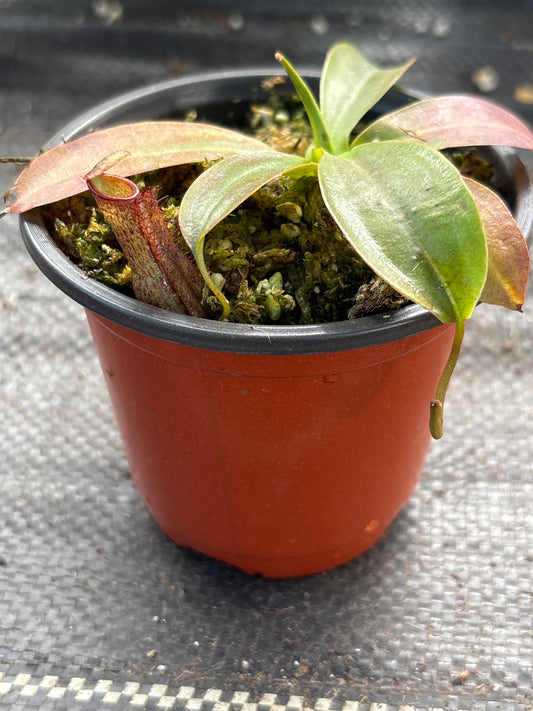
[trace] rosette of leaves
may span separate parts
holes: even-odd
[[[506,145],[533,150],[533,133],[514,115],[485,99],[463,96],[446,96],[419,101],[379,118],[355,136],[354,129],[377,101],[400,79],[412,62],[383,70],[373,65],[352,44],[340,43],[330,49],[321,76],[319,101],[285,56],[277,55],[303,104],[313,132],[313,142],[304,157],[279,152],[254,139],[230,130],[197,123],[148,122],[105,129],[44,152],[25,169],[13,189],[7,211],[18,212],[75,194],[89,186],[124,249],[144,300],[195,315],[202,315],[197,276],[182,264],[157,213],[156,204],[125,177],[175,164],[216,161],[191,184],[180,205],[179,224],[204,281],[223,304],[223,318],[228,317],[228,301],[206,268],[203,251],[205,237],[216,225],[265,184],[284,175],[309,176],[317,180],[326,207],[347,240],[368,266],[397,292],[435,314],[444,323],[456,323],[455,341],[431,408],[431,432],[436,437],[441,437],[443,400],[461,345],[465,324],[479,300],[521,310],[530,266],[526,241],[507,206],[491,189],[463,176],[440,151],[452,147],[483,145]]]

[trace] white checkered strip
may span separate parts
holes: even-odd
[[[33,677],[29,674],[20,673],[12,677],[0,672],[0,708],[9,708],[16,703],[16,709],[24,707],[24,700],[28,701],[28,708],[56,708],[67,709],[75,708],[98,709],[178,709],[182,711],[363,711],[360,701],[334,701],[320,697],[310,704],[303,696],[288,696],[283,704],[276,693],[264,693],[254,700],[249,692],[239,691],[232,693],[212,688],[200,694],[192,686],[181,686],[174,692],[165,684],[148,684],[130,681],[123,683],[104,679],[92,682],[80,677],[73,677],[66,682],[61,682],[57,676]],[[363,708],[369,711],[446,711],[442,708],[428,707],[421,708],[408,705],[394,706],[385,703],[365,701]]]

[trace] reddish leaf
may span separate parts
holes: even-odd
[[[474,180],[465,178],[466,183],[477,205],[487,241],[488,255],[488,269],[487,278],[480,298],[483,302],[502,306],[515,310],[520,310],[524,302],[529,272],[530,259],[527,244],[520,228],[504,202],[491,190]]]
[[[270,150],[268,146],[261,142],[228,129],[197,123],[169,121],[165,122],[143,122],[118,126],[94,132],[75,140],[47,150],[32,161],[21,174],[10,192],[6,207],[7,212],[21,212],[77,194],[87,189],[86,177],[94,172],[94,166],[104,161],[98,172],[106,172],[112,163],[114,174],[124,177],[169,166],[215,159],[241,151]]]
[[[428,99],[414,103],[382,117],[372,124],[357,137],[355,144],[384,140],[403,138],[418,140],[440,150],[445,148],[481,145],[503,145],[529,149],[533,149],[533,135],[528,126],[517,117],[502,107],[481,98],[456,95],[451,95]]]
[[[164,217],[151,191],[140,192],[132,181],[118,176],[100,175],[89,179],[88,184],[102,213],[114,232],[124,252],[132,271],[133,286],[136,297],[140,300],[165,309],[196,316],[204,316],[200,303],[203,281],[197,271],[173,240]]]

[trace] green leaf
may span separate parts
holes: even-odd
[[[417,143],[390,141],[381,143],[364,144],[352,150],[347,158],[324,154],[319,164],[319,180],[326,205],[351,244],[373,270],[399,292],[432,312],[444,323],[467,319],[471,314],[481,292],[487,272],[487,252],[484,234],[474,201],[456,169],[438,152]]]
[[[123,177],[174,165],[217,159],[241,151],[269,151],[269,147],[262,142],[227,129],[198,123],[169,121],[127,124],[97,131],[70,142],[51,148],[34,159],[19,176],[9,195],[6,212],[21,212],[86,191],[86,176],[93,172],[95,165],[105,162],[110,156],[113,160],[113,173]]]
[[[304,167],[308,167],[304,159],[298,156],[274,152],[243,153],[227,158],[212,166],[196,179],[185,194],[180,207],[179,220],[182,233],[189,246],[195,255],[198,266],[204,278],[215,295],[219,298],[224,308],[223,318],[228,316],[227,301],[210,277],[204,262],[203,245],[206,234],[245,200],[263,185],[287,172]]]
[[[333,46],[328,53],[323,67],[320,86],[320,108],[331,144],[334,153],[338,154],[348,150],[350,133],[359,121],[376,102],[393,86],[412,64],[414,60],[388,69],[382,69],[374,65],[354,46],[346,43],[341,43]]]
[[[328,134],[318,105],[311,89],[298,73],[289,61],[281,54],[277,53],[276,58],[283,66],[295,88],[307,114],[312,130],[316,148],[323,148],[331,153],[332,149]]]
[[[527,243],[521,230],[510,211],[500,197],[487,187],[469,178],[464,178],[477,206],[487,241],[488,253],[488,269],[487,278],[480,298],[483,302],[502,306],[519,311],[524,303],[529,273],[530,259]]]
[[[353,145],[376,141],[396,139],[418,140],[439,150],[452,147],[490,145],[502,145],[528,149],[533,149],[533,134],[526,124],[509,111],[489,101],[475,97],[452,95],[419,101],[379,118],[358,136]]]

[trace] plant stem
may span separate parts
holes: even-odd
[[[443,423],[443,413],[445,397],[451,377],[454,371],[460,352],[465,330],[465,321],[461,320],[456,323],[456,327],[455,334],[450,353],[438,384],[435,398],[430,402],[430,431],[434,439],[441,439],[444,430]]]

